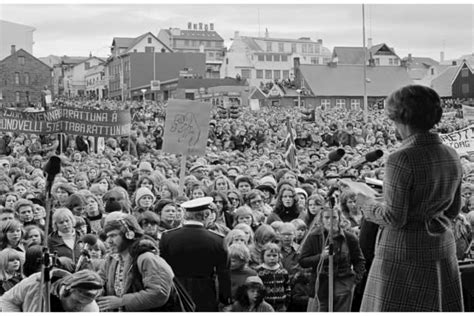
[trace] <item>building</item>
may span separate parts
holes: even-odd
[[[85,93],[89,98],[93,98],[99,100],[103,99],[108,96],[108,78],[106,74],[104,63],[102,63],[91,67],[87,70],[85,74]]]
[[[363,107],[364,87],[364,65],[340,65],[333,62],[326,65],[300,65],[298,60],[295,59],[296,78],[295,81],[300,89],[304,89],[308,91],[307,95],[313,95],[315,98],[312,105],[316,106],[331,107],[343,107],[355,109]],[[377,103],[380,99],[385,98],[392,92],[397,89],[413,83],[404,66],[392,67],[394,66],[367,66],[366,88],[369,106]]]
[[[54,95],[64,95],[65,90],[64,85],[65,72],[69,69],[82,62],[88,59],[90,57],[74,57],[64,56],[60,57],[51,55],[40,59],[54,69],[53,70],[53,89],[52,91]]]
[[[409,55],[401,60],[406,65],[408,73],[411,78],[415,84],[419,84],[427,86],[430,86],[432,80],[436,73],[436,68],[433,66],[438,66],[439,62],[431,58],[427,57],[414,57],[413,58],[411,54],[407,54]]]
[[[204,53],[206,56],[206,78],[220,78],[220,69],[222,65],[224,54],[224,39],[215,31],[213,23],[208,24],[188,22],[188,26],[186,30],[178,28],[161,29],[159,32],[157,37],[164,43],[173,48],[174,52],[193,53]]]
[[[443,66],[441,65],[436,67],[432,66],[430,69],[436,70],[441,67],[439,73],[431,80],[430,87],[436,91],[441,98],[452,98],[452,84],[455,75],[459,67],[455,65],[453,66]]]
[[[1,60],[10,55],[10,50],[12,45],[15,45],[16,49],[18,50],[22,49],[31,55],[33,55],[33,46],[34,42],[33,37],[33,33],[36,29],[34,27],[11,22],[0,20],[0,60]]]
[[[50,67],[23,49],[16,50],[15,44],[11,46],[11,54],[7,57],[0,61],[0,99],[3,105],[23,106],[27,106],[32,103],[37,103],[41,102],[41,92],[46,85],[51,91],[52,70]]]
[[[109,92],[108,97],[115,99],[140,99],[143,95],[150,100],[166,100],[170,98],[176,98],[176,91],[179,77],[198,77],[203,78],[205,74],[205,55],[200,53],[155,53],[133,52],[131,53],[122,54],[120,59],[111,59],[107,62],[109,81]],[[151,90],[151,81],[158,81],[159,85],[157,90]],[[124,69],[123,73],[120,69]]]
[[[263,83],[276,80],[291,79],[294,77],[293,58],[298,57],[302,64],[325,64],[331,60],[331,51],[323,46],[323,40],[313,41],[308,37],[302,37],[298,39],[292,39],[276,38],[270,37],[268,30],[267,30],[264,37],[258,37],[240,36],[238,31],[235,32],[232,44],[224,59],[224,63],[221,72],[221,77],[240,77],[247,80],[250,86],[258,87]]]
[[[248,106],[249,90],[247,81],[230,78],[221,79],[197,78],[185,78],[179,78],[177,90],[176,98],[180,99],[199,100],[205,102],[209,102],[215,105],[234,103],[243,106]]]
[[[452,90],[452,97],[462,99],[474,99],[474,72],[473,68],[467,61],[463,61],[458,68],[454,76],[453,80],[451,84]]]
[[[366,50],[362,47],[334,47],[332,55],[332,61],[336,62],[340,65],[364,65],[364,59],[366,56],[366,65],[373,64],[376,66],[398,66],[401,64],[400,57],[396,54],[394,49],[389,47],[384,43],[372,45],[370,38]]]
[[[64,95],[71,97],[79,96],[81,97],[86,95],[86,75],[90,69],[104,63],[104,60],[94,56],[90,56],[90,57],[76,64],[69,65],[64,67],[63,85],[64,89]]]

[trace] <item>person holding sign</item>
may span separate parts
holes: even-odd
[[[463,312],[462,288],[456,253],[455,239],[451,227],[452,221],[461,210],[461,191],[462,171],[459,158],[454,149],[442,144],[439,136],[429,131],[441,120],[442,112],[439,95],[429,87],[415,85],[410,85],[393,92],[386,100],[385,112],[389,119],[393,121],[403,140],[402,146],[388,157],[386,164],[383,199],[371,193],[360,185],[353,185],[346,181],[351,190],[357,194],[357,204],[362,210],[366,219],[380,225],[374,258],[369,274],[361,306],[361,312],[416,312]]]

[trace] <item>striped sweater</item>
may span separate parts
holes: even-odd
[[[291,289],[288,271],[279,265],[275,267],[271,268],[264,264],[260,264],[255,270],[263,282],[264,285],[267,292],[265,299],[277,312],[286,311],[290,299]]]

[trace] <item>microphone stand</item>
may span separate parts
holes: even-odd
[[[328,312],[333,312],[334,294],[334,245],[333,232],[333,228],[334,218],[333,220],[334,212],[334,207],[336,204],[336,199],[332,194],[328,196],[331,207],[330,218],[329,240],[328,273]]]

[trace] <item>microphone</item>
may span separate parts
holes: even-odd
[[[84,262],[86,260],[90,258],[89,252],[89,248],[97,243],[97,236],[93,234],[85,234],[81,239],[81,241],[84,245],[77,263],[75,270],[75,272],[79,271],[79,270]]]
[[[353,169],[357,169],[361,167],[365,164],[371,162],[373,162],[377,160],[383,156],[383,151],[381,150],[376,150],[366,154],[364,157],[354,163],[351,164],[347,170]]]
[[[317,169],[325,169],[330,163],[339,161],[345,154],[345,153],[344,149],[340,149],[342,148],[338,149],[329,153],[327,159],[324,160],[318,164]]]
[[[57,156],[52,156],[48,161],[44,167],[43,171],[47,174],[46,185],[46,192],[50,194],[52,184],[56,175],[60,173],[61,165],[61,159]]]

